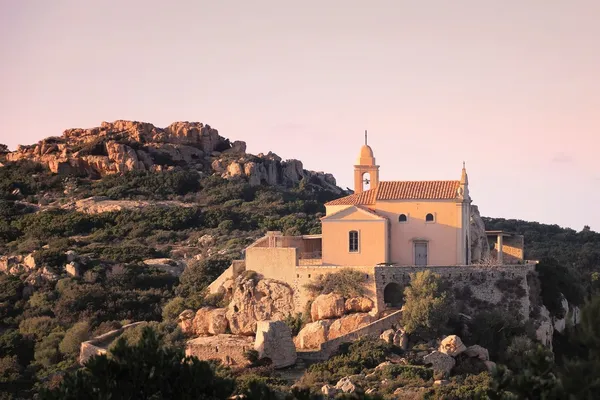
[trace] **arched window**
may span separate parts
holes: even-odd
[[[349,232],[349,252],[358,252],[359,250],[359,232],[354,230]]]
[[[399,218],[399,222],[407,222],[407,215],[405,214],[400,214]]]
[[[434,215],[432,213],[428,213],[426,216],[425,221],[428,222],[434,222]]]

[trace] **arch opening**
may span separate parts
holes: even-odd
[[[393,282],[387,284],[384,290],[384,302],[388,307],[399,308],[403,306],[404,300],[403,288],[400,284]]]
[[[371,176],[369,172],[365,172],[362,176],[362,185],[363,191],[366,191],[370,189],[371,187]]]

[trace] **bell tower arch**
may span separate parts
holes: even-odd
[[[360,193],[369,189],[373,189],[377,187],[379,183],[379,167],[376,163],[371,147],[368,144],[368,137],[366,129],[365,131],[365,143],[361,148],[359,157],[355,166],[354,164],[354,193]]]

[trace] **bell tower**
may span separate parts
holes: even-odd
[[[359,157],[356,164],[354,167],[354,193],[360,193],[369,189],[373,189],[377,187],[379,183],[379,167],[376,163],[371,147],[368,144],[368,137],[366,129],[365,131],[365,143],[361,148]]]

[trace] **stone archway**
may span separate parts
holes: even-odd
[[[391,282],[385,286],[384,291],[384,302],[388,307],[399,308],[403,306],[404,300],[404,293],[403,295],[404,288],[399,283]]]

